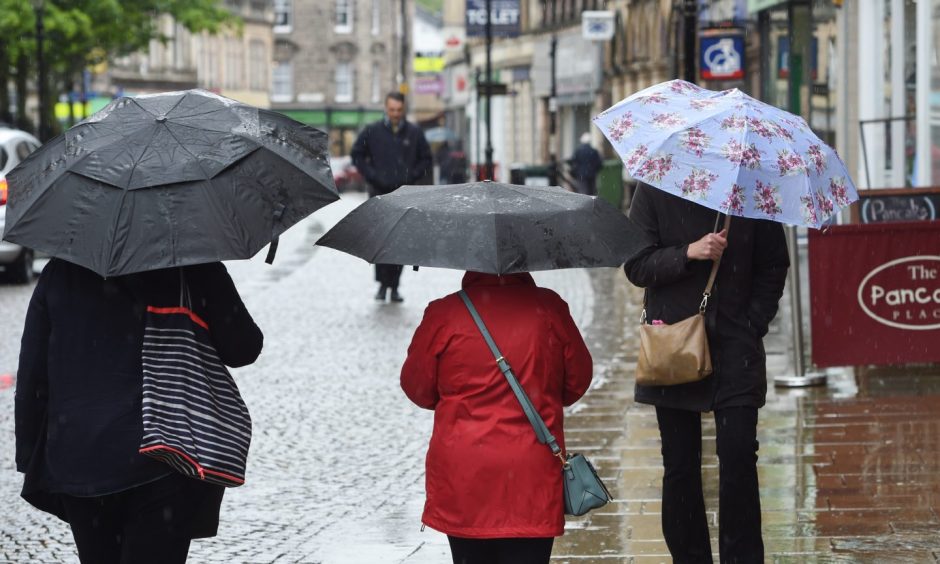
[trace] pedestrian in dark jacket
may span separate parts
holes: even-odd
[[[590,133],[583,133],[580,139],[580,144],[576,149],[570,160],[571,171],[575,186],[579,193],[590,195],[597,195],[596,183],[596,179],[603,165],[603,161],[599,152],[590,145]]]
[[[185,563],[191,539],[216,535],[224,488],[181,475],[165,463],[139,453],[142,436],[142,349],[146,306],[171,307],[180,305],[180,269],[170,269],[105,279],[88,269],[54,258],[43,270],[29,304],[21,346],[15,398],[16,466],[25,475],[22,496],[36,507],[69,522],[83,564]],[[261,351],[263,336],[245,308],[223,264],[215,263],[183,268],[194,312],[209,324],[211,339],[222,361],[232,367],[251,364]]]
[[[404,119],[405,97],[397,92],[391,92],[385,98],[385,117],[380,121],[368,125],[357,138],[351,152],[353,163],[368,183],[370,197],[391,192],[403,185],[419,184],[430,174],[433,162],[431,151],[422,131]],[[392,302],[401,302],[402,298],[398,291],[402,265],[376,264],[375,277],[380,286],[374,299],[385,301],[390,290]]]
[[[701,412],[714,411],[719,462],[719,548],[721,562],[756,563],[764,561],[757,469],[757,411],[766,401],[766,360],[762,340],[777,311],[790,261],[782,225],[773,222],[733,217],[728,232],[714,233],[717,212],[641,183],[636,188],[629,217],[648,234],[651,244],[625,264],[626,275],[633,284],[646,289],[647,322],[659,320],[672,325],[697,313],[714,259],[722,258],[706,313],[706,328],[714,370],[712,375],[698,382],[673,386],[636,386],[635,400],[655,406],[661,435],[664,466],[662,524],[666,542],[675,562],[712,562],[712,556],[701,481]]]
[[[434,410],[434,427],[426,459],[426,502],[422,522],[448,535],[455,564],[548,564],[554,538],[565,532],[561,464],[548,447],[538,442],[533,429],[461,298],[454,293],[429,304],[412,340],[401,374],[401,385],[407,396],[420,407]],[[571,405],[585,393],[592,379],[592,359],[564,301],[553,291],[537,287],[529,274],[496,275],[467,272],[461,283],[518,379],[563,450],[563,406]]]

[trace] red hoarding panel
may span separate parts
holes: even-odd
[[[940,362],[940,221],[836,226],[824,232],[809,230],[810,291],[812,307],[812,360],[817,366],[878,365],[923,362]]]

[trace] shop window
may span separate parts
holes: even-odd
[[[272,94],[271,98],[273,102],[289,102],[293,101],[293,70],[292,63],[288,62],[282,62],[275,65],[272,72]]]
[[[354,83],[353,85],[354,74],[351,63],[345,62],[341,62],[336,65],[334,76],[335,76],[335,101],[339,103],[348,103],[353,101],[354,97]]]

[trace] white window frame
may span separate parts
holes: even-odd
[[[371,103],[376,104],[380,103],[382,100],[382,94],[381,67],[378,62],[373,62],[372,66],[371,89]]]
[[[264,91],[268,82],[266,74],[267,49],[264,41],[257,39],[252,39],[249,43],[249,67],[248,88],[253,91]]]
[[[355,95],[355,73],[352,63],[348,62],[338,62],[334,70],[334,85],[335,93],[334,100],[338,103],[348,103],[353,102]]]
[[[274,0],[275,24],[273,28],[273,33],[291,33],[293,29],[293,0]],[[280,14],[284,14],[286,23],[281,24],[277,24]]]
[[[381,0],[372,0],[372,17],[371,34],[374,36],[379,36],[381,29],[381,17],[382,13],[381,6]]]
[[[353,29],[354,11],[354,0],[335,0],[334,5],[335,12],[334,17],[334,32],[341,34],[347,34],[352,33]],[[345,21],[341,23],[341,15],[345,15]]]
[[[287,62],[275,63],[272,70],[271,102],[292,102],[294,99],[294,75],[292,62]]]

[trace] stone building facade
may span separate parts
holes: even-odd
[[[168,16],[162,16],[159,21],[161,33],[168,39],[164,42],[152,40],[148,50],[117,59],[101,78],[102,86],[95,89],[118,94],[138,94],[194,88],[203,88],[240,101],[261,107],[270,107],[269,91],[274,43],[272,28],[274,20],[273,3],[269,0],[225,0],[224,5],[243,21],[240,29],[226,29],[215,35],[205,33],[193,34]]]
[[[271,93],[272,107],[300,121],[329,130],[333,154],[348,154],[359,128],[381,117],[386,93],[409,82],[412,47],[409,43],[409,35],[401,32],[408,28],[414,13],[414,0],[275,0],[275,46]]]

